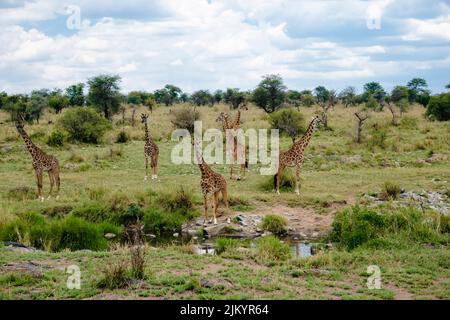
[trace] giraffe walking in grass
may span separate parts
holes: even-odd
[[[26,146],[32,157],[33,162],[33,167],[35,171],[37,181],[38,195],[38,199],[43,202],[44,198],[42,190],[43,188],[43,173],[48,172],[50,183],[50,190],[48,198],[50,199],[52,194],[54,185],[56,184],[58,194],[56,198],[59,199],[60,183],[60,169],[58,160],[53,156],[47,154],[34,144],[24,129],[23,120],[16,120],[16,127],[19,133],[23,139]]]
[[[223,129],[226,134],[228,130],[236,130],[240,129],[241,121],[241,109],[248,110],[245,104],[239,107],[237,115],[234,121],[230,122],[228,113],[221,112],[215,122],[222,122]],[[237,137],[233,137],[233,145],[231,150],[233,163],[230,164],[230,179],[233,179],[234,161],[238,162],[237,161],[238,157],[238,147],[243,147],[239,143]],[[240,172],[236,180],[241,180],[241,178],[245,178],[245,170],[248,163],[246,159],[245,162],[240,165]],[[245,157],[245,152],[243,156]]]
[[[149,133],[147,121],[149,116],[146,114],[141,114],[141,121],[144,125],[145,137],[144,153],[145,161],[145,174],[144,181],[148,180],[148,163],[150,159],[150,164],[152,172],[152,176],[151,179],[157,179],[157,168],[159,152],[159,148],[158,147],[151,137]]]
[[[316,115],[312,120],[307,130],[301,139],[294,143],[289,150],[280,152],[279,157],[279,165],[277,173],[274,177],[274,182],[277,194],[279,194],[280,182],[282,173],[285,167],[295,167],[295,193],[299,195],[299,184],[300,170],[304,160],[304,152],[310,141],[313,135],[313,134],[321,120]]]
[[[201,174],[201,187],[204,200],[204,224],[206,224],[208,220],[208,196],[212,194],[213,221],[214,224],[217,224],[217,215],[218,199],[219,193],[222,193],[223,200],[226,208],[228,208],[228,204],[227,183],[224,177],[218,173],[214,172],[208,165],[204,160],[200,150],[200,146],[195,141],[194,146],[194,150],[197,160],[198,164]]]

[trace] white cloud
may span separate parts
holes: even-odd
[[[123,90],[153,90],[167,83],[175,83],[188,92],[202,88],[212,89],[230,87],[253,88],[265,73],[280,73],[289,83],[299,87],[312,81],[353,81],[434,68],[447,57],[428,59],[420,62],[391,60],[388,55],[394,52],[393,47],[375,40],[343,43],[332,38],[293,38],[288,31],[291,22],[301,23],[307,28],[322,27],[353,20],[358,21],[365,28],[364,20],[368,2],[355,0],[341,1],[213,1],[209,3],[203,0],[183,1],[169,0],[157,3],[167,15],[159,19],[105,18],[93,21],[89,26],[73,34],[53,36],[47,35],[37,27],[27,30],[18,22],[48,20],[61,13],[59,8],[63,5],[53,0],[45,0],[37,2],[27,1],[23,7],[0,9],[2,16],[0,42],[5,45],[0,47],[0,87],[10,91],[28,91],[37,87],[64,87],[100,73],[119,73],[123,78]],[[414,27],[411,32],[418,40],[439,32],[447,41],[449,27],[443,32],[442,27],[449,23],[447,18],[426,20],[408,20]],[[90,14],[99,9],[89,0],[74,0],[75,5],[80,5],[82,14]],[[131,5],[141,5],[147,10],[144,0],[128,0]],[[411,51],[408,45],[394,53]],[[101,0],[101,4],[104,8],[110,1]],[[417,56],[422,49],[414,47],[414,51]],[[382,1],[385,8],[391,1]],[[37,3],[44,5],[36,11]]]
[[[409,30],[406,34],[402,36],[402,40],[411,41],[441,39],[448,41],[450,41],[450,13],[449,15],[440,17],[433,19],[424,20],[416,19],[408,19],[406,22],[406,29]]]

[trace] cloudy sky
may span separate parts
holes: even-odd
[[[0,0],[0,91],[25,92],[39,88],[62,88],[101,73],[120,74],[123,91],[138,90],[154,90],[168,83],[174,84],[189,92],[202,88],[211,89],[233,87],[253,89],[264,74],[277,73],[283,77],[288,87],[295,89],[311,89],[321,84],[338,90],[350,84],[361,90],[364,83],[379,80],[389,91],[395,84],[404,84],[413,77],[424,77],[434,92],[441,92],[450,80],[450,1],[434,0],[336,0],[244,0],[188,0],[128,0],[124,1],[100,0]]]

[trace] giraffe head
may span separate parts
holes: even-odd
[[[320,118],[317,114],[315,117],[312,117],[311,124],[312,125],[315,130],[321,122]]]
[[[147,123],[148,115],[143,113],[141,115],[141,123]]]
[[[22,114],[18,114],[15,120],[15,125],[17,129],[22,129],[24,128],[24,124],[25,120],[23,115]]]
[[[228,120],[229,116],[229,115],[223,112],[222,111],[218,117],[217,116],[216,122],[222,122],[226,120]]]
[[[237,108],[240,110],[248,110],[248,108],[246,102],[245,102]]]

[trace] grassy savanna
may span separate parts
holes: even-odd
[[[412,242],[405,246],[381,248],[363,247],[352,250],[335,249],[307,258],[285,258],[275,261],[263,259],[251,250],[234,250],[218,256],[201,256],[193,254],[190,246],[146,247],[145,280],[122,289],[99,289],[97,284],[103,266],[128,257],[127,250],[111,243],[111,250],[98,252],[76,251],[21,253],[0,248],[0,266],[3,270],[0,280],[0,297],[8,299],[21,298],[126,298],[153,297],[172,298],[274,298],[278,299],[317,298],[342,298],[347,299],[370,298],[392,299],[397,298],[449,298],[449,254],[447,245],[441,240],[431,245],[421,242]],[[49,147],[46,142],[61,116],[47,111],[40,120],[40,124],[26,125],[25,129],[37,145],[58,158],[61,166],[61,191],[59,199],[51,198],[41,203],[35,198],[36,183],[30,156],[7,113],[0,112],[1,131],[0,136],[0,230],[31,212],[43,216],[46,221],[52,221],[55,211],[67,215],[77,208],[94,204],[123,207],[136,203],[145,209],[152,206],[156,198],[169,196],[182,186],[192,195],[195,210],[201,213],[200,173],[195,165],[173,165],[170,160],[171,148],[176,144],[170,140],[173,127],[171,121],[174,111],[189,106],[181,104],[168,107],[156,107],[151,114],[143,106],[138,108],[135,127],[130,124],[131,108],[126,110],[124,125],[120,114],[112,118],[113,128],[107,132],[101,144],[93,145],[67,142],[63,147]],[[259,174],[259,165],[250,165],[244,181],[230,180],[228,165],[210,165],[227,178],[230,199],[240,198],[254,213],[263,208],[276,215],[279,207],[312,208],[315,215],[334,215],[337,207],[365,202],[360,196],[364,193],[381,192],[386,181],[394,182],[405,190],[447,192],[450,178],[449,154],[450,123],[446,122],[431,122],[424,117],[424,108],[415,104],[399,120],[398,126],[391,126],[389,111],[373,112],[364,124],[361,144],[355,142],[356,119],[354,115],[356,108],[337,105],[328,115],[329,130],[321,129],[315,133],[306,152],[306,158],[301,174],[300,197],[287,190],[277,197],[270,186],[274,179]],[[158,179],[144,182],[143,129],[138,119],[141,112],[149,113],[149,129],[160,149]],[[243,128],[269,128],[268,115],[251,104],[242,114]],[[204,129],[222,126],[214,120],[221,111],[229,111],[228,106],[220,104],[212,107],[198,107]],[[82,290],[68,290],[65,286],[67,275],[62,268],[72,264],[78,264],[82,271]],[[384,287],[379,290],[368,290],[365,283],[367,277],[366,270],[369,265],[380,265]],[[43,266],[39,276],[28,275],[19,269],[27,260]],[[318,109],[312,107],[300,109],[306,125]],[[131,139],[125,144],[115,143],[117,136],[124,129]],[[233,206],[225,212],[219,204],[220,213],[231,216],[242,208]],[[281,150],[287,149],[292,143],[290,137],[282,137]],[[48,177],[44,176],[44,194],[49,190]]]

